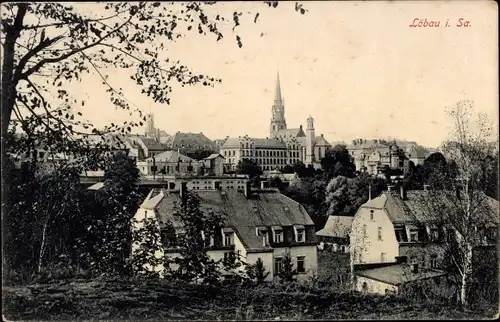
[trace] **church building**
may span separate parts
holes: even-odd
[[[291,165],[299,161],[307,165],[311,164],[316,167],[320,167],[320,161],[325,155],[327,149],[331,146],[321,133],[320,137],[315,135],[314,120],[310,115],[307,119],[307,123],[305,132],[301,124],[298,128],[287,128],[284,100],[282,96],[279,76],[279,72],[277,76],[274,100],[271,111],[270,134],[266,139],[253,138],[246,136],[241,136],[237,138],[227,138],[221,142],[220,153],[225,157],[227,169],[234,170],[239,161],[244,158],[250,159],[258,164],[265,171],[280,170],[286,165]]]

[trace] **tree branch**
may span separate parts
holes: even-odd
[[[37,63],[37,64],[20,75],[20,79],[26,79],[33,73],[37,71],[44,65],[48,63],[56,63],[68,58],[78,53],[96,46],[100,44],[104,40],[119,30],[132,19],[132,15],[127,21],[110,32],[104,36],[99,38],[96,42],[83,47],[80,47],[70,52],[54,58],[46,58]]]

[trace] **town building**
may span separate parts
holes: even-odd
[[[386,169],[397,169],[404,173],[409,169],[410,161],[415,165],[422,165],[428,154],[426,149],[420,146],[415,142],[375,139],[371,140],[361,139],[357,139],[347,146],[348,150],[358,171],[365,171],[373,175],[377,175]]]
[[[141,174],[146,175],[160,175],[183,174],[195,174],[199,173],[199,169],[204,167],[204,163],[193,159],[182,154],[177,151],[169,150],[148,158],[143,161],[137,161],[136,164]]]
[[[298,128],[288,128],[285,116],[285,111],[284,98],[282,97],[279,73],[277,76],[274,102],[271,109],[270,134],[268,138],[253,138],[246,135],[235,138],[225,138],[220,144],[220,152],[226,159],[226,167],[230,170],[234,170],[239,161],[245,157],[257,163],[265,171],[278,170],[282,169],[285,165],[290,165],[300,161],[307,165],[311,164],[316,167],[320,167],[320,161],[325,155],[327,149],[331,146],[323,135],[316,136],[314,124],[314,120],[310,115],[307,119],[305,132],[302,125]]]
[[[208,173],[210,175],[222,175],[224,172],[224,162],[225,158],[220,154],[218,153],[214,153],[207,157],[202,160],[204,164],[204,173]]]
[[[274,280],[283,268],[283,259],[286,253],[290,254],[295,268],[298,272],[297,280],[305,280],[317,271],[317,254],[314,224],[303,206],[280,193],[275,189],[258,189],[253,191],[247,178],[241,188],[235,189],[226,189],[222,186],[212,189],[196,189],[196,195],[202,211],[222,214],[224,218],[223,226],[214,236],[206,237],[207,253],[211,258],[217,261],[232,254],[237,255],[240,260],[248,264],[254,264],[260,257],[268,274],[267,280]],[[158,253],[159,258],[167,257],[174,258],[179,257],[182,244],[169,243],[177,236],[183,233],[182,222],[174,214],[177,210],[176,205],[180,205],[183,197],[188,191],[188,183],[183,181],[177,189],[153,189],[138,210],[135,216],[136,222],[140,224],[144,218],[150,218],[156,221],[163,241],[159,248],[151,251]],[[148,270],[161,271],[165,269],[164,263],[143,268]],[[135,240],[132,255],[138,251],[138,240]],[[164,227],[175,227],[174,232],[168,232]],[[228,275],[233,274],[220,267],[222,273]],[[169,269],[177,269],[175,265]]]
[[[407,275],[412,276],[408,281],[423,280],[433,276],[433,283],[439,283],[434,278],[443,275],[441,270],[445,265],[446,249],[445,244],[446,236],[453,232],[452,227],[445,222],[431,207],[427,207],[431,193],[427,186],[424,190],[407,191],[403,188],[395,192],[390,185],[389,190],[363,204],[358,210],[352,223],[350,238],[350,252],[353,271],[357,280],[356,287],[359,291],[379,292],[384,283],[394,286],[400,285],[406,281]],[[475,192],[482,195],[482,203],[475,213],[474,217],[477,224],[471,228],[481,233],[482,238],[482,246],[491,246],[496,244],[499,215],[499,202],[479,192]],[[460,198],[460,192],[442,191],[432,191],[432,198],[436,198],[453,209],[450,203],[453,198]],[[397,271],[402,279],[396,285],[391,274]],[[389,287],[388,291],[397,291],[399,288]],[[400,268],[395,268],[391,266],[399,264]]]
[[[334,252],[349,253],[349,235],[351,230],[352,222],[355,217],[349,216],[342,216],[330,215],[323,229],[319,230],[316,234],[320,243],[320,249],[330,249]]]

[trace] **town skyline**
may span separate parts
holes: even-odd
[[[317,134],[323,134],[331,142],[343,141],[347,143],[358,138],[372,139],[393,137],[416,142],[429,147],[438,147],[448,136],[453,123],[444,110],[462,100],[474,100],[476,112],[486,113],[495,124],[498,119],[498,79],[495,66],[497,56],[495,50],[476,50],[490,46],[492,38],[497,39],[497,28],[490,23],[496,19],[483,19],[481,15],[491,15],[493,11],[485,10],[489,3],[476,3],[460,2],[441,7],[430,7],[427,2],[395,3],[365,3],[361,7],[355,2],[307,2],[305,16],[294,11],[294,3],[282,3],[275,10],[261,4],[232,2],[213,5],[213,9],[231,16],[232,11],[260,12],[258,23],[254,24],[254,14],[246,14],[241,17],[241,24],[234,32],[229,25],[223,39],[218,42],[212,37],[194,33],[171,44],[165,52],[165,58],[178,59],[195,73],[223,79],[212,88],[200,84],[183,88],[174,83],[170,105],[154,104],[121,70],[107,80],[116,87],[122,87],[128,99],[145,113],[152,112],[155,116],[156,127],[170,134],[181,132],[203,133],[212,140],[245,135],[264,138],[268,136],[276,73],[280,72],[282,92],[285,104],[285,116],[289,127],[305,126],[307,116],[313,116]],[[89,75],[83,83],[73,85],[72,93],[80,98],[88,97],[86,106],[81,109],[85,117],[98,126],[130,120],[129,112],[116,110],[109,101],[97,75]],[[475,22],[471,28],[428,29],[410,28],[415,16],[425,16],[431,12],[434,17],[455,19],[467,11],[467,19]],[[240,35],[244,46],[240,49],[234,40],[236,35]]]

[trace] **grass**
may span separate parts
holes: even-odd
[[[84,320],[193,320],[197,319],[220,320],[277,319],[294,320],[317,319],[408,319],[434,318],[438,319],[459,318],[486,318],[485,314],[463,312],[450,305],[439,303],[429,303],[390,296],[386,297],[334,291],[319,288],[313,289],[302,288],[297,285],[266,285],[255,287],[228,285],[219,288],[172,281],[129,279],[99,279],[91,280],[78,279],[51,283],[3,287],[3,315],[10,320]]]

